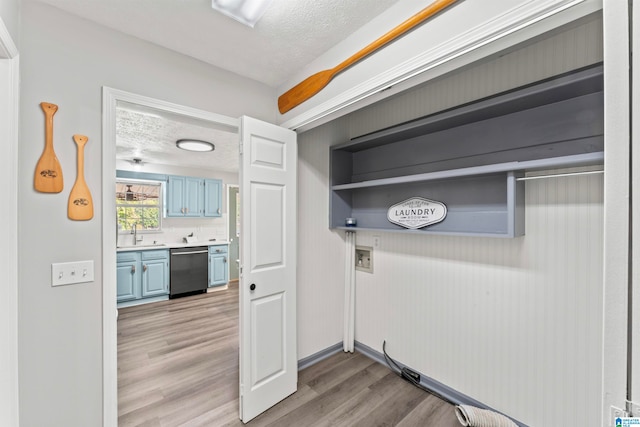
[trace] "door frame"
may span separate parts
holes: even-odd
[[[0,215],[0,230],[4,237],[0,246],[4,255],[0,261],[0,268],[5,278],[0,286],[3,297],[0,303],[0,323],[5,331],[0,334],[0,376],[0,409],[0,425],[19,425],[19,377],[18,354],[18,242],[17,238],[18,222],[17,208],[18,186],[18,140],[19,118],[19,53],[8,30],[0,16],[0,84],[2,92],[10,94],[0,100],[0,141],[7,141],[0,145],[0,176],[6,184],[7,193],[4,195],[7,208]]]
[[[104,86],[102,92],[102,121],[103,125],[102,136],[102,235],[103,243],[102,266],[103,291],[102,295],[103,327],[103,426],[116,426],[118,421],[117,372],[117,310],[116,295],[117,291],[116,278],[116,239],[115,230],[116,212],[115,199],[111,196],[115,187],[116,153],[116,107],[118,102],[126,102],[211,122],[233,132],[239,133],[239,119],[165,101]]]
[[[230,226],[232,219],[230,215],[231,197],[230,199],[231,188],[237,188],[239,193],[240,184],[227,184],[226,186],[227,188],[226,190],[227,208],[226,212],[227,216],[227,231],[229,246],[231,246],[231,238],[238,239],[238,236],[231,236],[229,232],[230,230]],[[231,261],[229,256],[229,266],[233,261],[238,267],[239,272],[239,264],[236,263],[236,260]],[[239,280],[239,273],[238,276],[235,280]],[[231,281],[231,277],[229,275],[229,281]],[[238,242],[239,246],[239,240],[235,240]],[[239,260],[239,253],[238,258]]]

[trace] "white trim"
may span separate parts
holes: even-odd
[[[628,1],[605,1],[603,5],[604,79],[604,146],[605,150],[604,201],[604,217],[603,304],[602,317],[603,327],[602,350],[602,415],[600,425],[606,426],[613,425],[611,417],[611,407],[624,408],[626,403],[627,385],[628,277],[629,261],[629,176],[630,130],[629,31],[629,18]]]
[[[3,87],[2,93],[8,93],[8,97],[0,100],[0,142],[0,178],[4,183],[3,200],[5,204],[0,214],[0,233],[3,237],[0,245],[3,255],[0,259],[0,270],[4,278],[0,283],[0,324],[2,328],[0,347],[0,425],[19,426],[19,380],[18,335],[18,241],[17,237],[18,221],[17,195],[18,191],[18,167],[19,91],[19,59],[17,53],[10,59],[0,59],[0,83]],[[0,41],[6,36],[0,33]]]
[[[116,267],[115,200],[112,196],[115,185],[115,174],[116,166],[115,157],[116,151],[114,143],[116,139],[116,107],[118,102],[127,102],[172,113],[212,122],[235,131],[239,130],[239,120],[221,115],[148,97],[103,86],[102,175],[102,192],[103,196],[102,227],[103,254],[102,258],[103,280],[103,426],[114,426],[118,425],[117,376],[117,311],[116,296],[117,292],[116,277]]]
[[[18,56],[18,50],[8,30],[1,17],[0,18],[0,58],[7,58],[11,59]]]
[[[517,37],[507,38],[519,31],[555,16],[566,10],[583,4],[588,7],[576,8],[576,13],[566,16],[553,24],[557,26],[570,22],[600,9],[601,5],[598,1],[582,0],[553,0],[541,1],[537,0],[525,3],[471,29],[442,44],[427,50],[402,63],[379,74],[315,107],[301,113],[283,122],[281,126],[293,129],[302,129],[309,125],[327,121],[325,118],[350,107],[350,111],[362,107],[362,105],[353,106],[368,98],[373,102],[394,94],[397,90],[387,90],[391,87],[399,85],[427,72],[442,68],[439,72],[411,84],[418,84],[442,74],[446,71],[442,66],[462,57],[469,57],[487,47],[492,46],[492,51],[482,51],[481,58],[506,48],[523,40]],[[538,34],[525,34],[526,39]],[[548,31],[548,28],[539,28],[540,32]],[[377,96],[383,91],[388,91],[384,96]]]
[[[632,200],[632,253],[630,257],[632,261],[632,310],[631,329],[632,335],[631,342],[632,346],[630,355],[631,361],[631,372],[629,373],[631,382],[630,395],[628,399],[634,402],[640,402],[640,256],[640,199],[640,148],[640,89],[640,59],[639,55],[632,55],[632,64],[632,105],[637,107],[632,108],[632,137],[631,146],[634,147],[631,154]],[[632,46],[640,46],[640,8],[636,3],[632,9]],[[633,415],[637,417],[640,416],[640,408],[634,408]]]

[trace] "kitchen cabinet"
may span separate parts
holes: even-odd
[[[228,280],[228,245],[213,245],[209,247],[209,287],[219,286],[227,284]]]
[[[208,217],[221,217],[222,197],[222,181],[215,179],[204,179],[204,201],[203,203],[204,207],[203,216]]]
[[[203,197],[201,196],[202,191],[203,179],[190,177],[178,176],[169,176],[167,182],[166,200],[167,208],[166,212],[168,217],[198,217],[202,216],[202,210],[201,206]]]
[[[602,164],[604,160],[602,66],[596,66],[482,100],[359,137],[331,148],[330,167],[330,228],[355,229],[345,225],[346,218],[356,218],[358,229],[424,234],[440,234],[495,237],[516,237],[524,235],[524,181],[519,179],[528,171]],[[445,220],[419,229],[407,229],[388,218],[389,209],[414,198],[440,202],[447,207]]]
[[[222,188],[222,181],[215,179],[206,179],[194,177],[178,176],[171,176],[167,177],[166,198],[166,217],[217,217],[221,216]]]
[[[161,250],[133,251],[117,253],[117,302],[122,303],[156,297],[167,297],[169,289],[169,251],[165,249]]]

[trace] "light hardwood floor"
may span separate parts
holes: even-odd
[[[118,321],[118,362],[119,426],[242,426],[238,416],[238,290],[236,284],[223,291],[120,309]],[[299,427],[316,426],[424,426],[447,427],[459,426],[452,406],[402,380],[386,367],[358,353],[353,354],[339,353],[300,372],[297,392],[252,421],[247,426]]]

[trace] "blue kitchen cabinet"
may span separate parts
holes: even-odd
[[[202,194],[203,179],[190,177],[178,176],[169,176],[167,180],[166,199],[166,213],[167,217],[197,217],[202,216]]]
[[[206,179],[194,177],[176,176],[170,176],[167,178],[166,199],[166,217],[221,217],[222,193],[222,181],[214,179]]]
[[[141,254],[142,274],[141,293],[142,298],[168,294],[169,288],[169,265],[168,252],[165,250],[143,251]]]
[[[137,284],[140,282],[139,253],[135,252],[127,252],[117,254],[117,265],[116,269],[117,273],[117,302],[120,302],[134,300],[140,298],[140,288]]]
[[[137,268],[138,262],[134,261],[117,262],[117,302],[120,302],[138,299],[140,297],[135,293],[138,290],[136,285],[139,281],[139,272]]]
[[[209,246],[209,287],[221,286],[227,284],[228,280],[228,249],[227,245],[217,245],[213,246]]]
[[[204,179],[204,217],[221,217],[222,197],[222,181],[214,179]]]
[[[121,252],[117,254],[117,302],[120,303],[134,302],[140,300],[167,296],[169,292],[169,250],[149,250],[147,251],[131,251]]]

